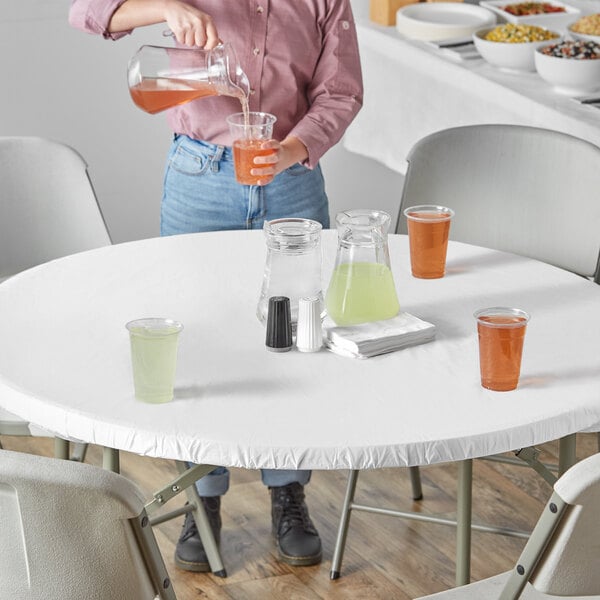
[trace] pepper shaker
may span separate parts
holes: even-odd
[[[290,302],[290,298],[283,296],[273,296],[269,298],[267,319],[266,336],[265,344],[268,350],[276,352],[282,352],[289,351],[293,345],[291,319]]]

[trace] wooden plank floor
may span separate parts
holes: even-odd
[[[259,472],[232,469],[231,489],[222,501],[223,525],[221,551],[228,574],[227,578],[183,572],[174,566],[172,556],[180,530],[181,518],[156,526],[155,531],[179,600],[213,599],[218,600],[406,600],[454,586],[455,528],[357,512],[352,515],[340,580],[330,581],[329,572],[348,472],[315,472],[306,492],[311,515],[322,537],[324,552],[323,564],[314,567],[294,568],[277,562],[270,527],[270,504],[267,489],[261,484]],[[552,489],[530,469],[479,460],[474,464],[474,521],[525,529],[533,527]],[[453,464],[423,468],[422,475],[425,499],[419,503],[410,500],[410,483],[407,470],[387,469],[360,473],[355,500],[360,503],[453,516],[455,508],[456,468]],[[523,540],[493,534],[473,532],[472,579],[477,580],[511,568],[524,544]],[[136,482],[149,496],[176,475],[173,462],[123,453],[121,457],[122,473]],[[51,439],[2,437],[3,446],[8,449],[51,455],[53,448]],[[578,459],[596,452],[596,434],[578,435]],[[543,460],[556,461],[557,443],[541,446]],[[90,447],[85,462],[101,465],[100,448]],[[172,508],[184,503],[178,496],[168,504]]]

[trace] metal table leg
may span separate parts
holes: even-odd
[[[66,460],[68,460],[70,451],[70,445],[69,441],[63,439],[55,436],[54,441],[54,446],[55,458]]]
[[[359,470],[352,470],[349,475],[341,516],[330,573],[330,579],[334,580],[340,578],[341,565],[343,557],[351,512]]]
[[[572,434],[559,439],[559,477],[577,462],[576,453],[576,434]]]
[[[458,462],[457,503],[457,533],[456,556],[456,585],[459,586],[470,583],[471,534],[472,506],[472,478],[473,462],[471,459]]]
[[[103,468],[111,471],[116,473],[120,473],[120,462],[119,451],[111,448],[103,447]]]

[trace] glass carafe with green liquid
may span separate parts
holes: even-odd
[[[338,326],[345,326],[388,319],[397,315],[399,311],[399,304],[390,265],[387,235],[391,220],[390,215],[382,211],[358,209],[338,213],[336,217],[338,236],[337,258],[326,295],[326,308],[329,316]]]

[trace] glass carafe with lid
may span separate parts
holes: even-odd
[[[273,296],[287,296],[290,300],[292,331],[296,331],[299,300],[305,297],[317,297],[323,306],[321,272],[321,237],[322,225],[317,221],[299,218],[284,218],[265,222],[263,227],[266,240],[267,252],[262,285],[257,310],[257,316],[262,323],[266,323],[269,298]]]
[[[198,48],[177,48],[146,45],[141,47],[128,63],[128,84],[132,99],[139,108],[152,114],[202,97],[222,95],[236,97],[245,102],[249,93],[249,83],[246,75],[240,66],[233,48],[228,42],[209,50]]]
[[[338,246],[336,260],[326,296],[326,307],[328,315],[337,325],[343,326],[388,319],[397,315],[399,311],[399,303],[391,270],[387,237],[391,219],[389,214],[382,211],[363,209],[356,209],[338,213],[336,217],[336,225],[338,233]]]

